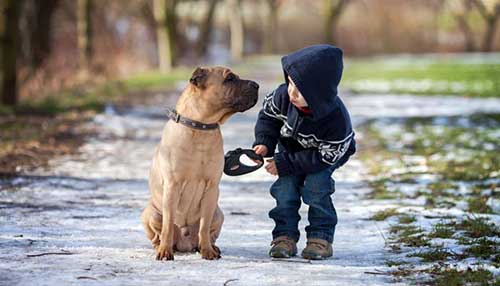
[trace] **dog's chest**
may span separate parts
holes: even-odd
[[[221,176],[224,162],[223,151],[223,143],[220,131],[216,132],[206,131],[195,131],[176,128],[166,128],[164,135],[163,142],[165,147],[165,151],[168,155],[166,159],[168,160],[170,166],[175,167],[176,171],[179,171],[187,175],[194,175],[200,179],[204,179]]]

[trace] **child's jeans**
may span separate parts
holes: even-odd
[[[275,221],[275,227],[272,233],[273,239],[285,235],[297,241],[299,240],[300,233],[298,229],[298,223],[300,219],[299,210],[301,203],[301,198],[309,207],[308,216],[309,224],[305,229],[307,233],[307,238],[317,238],[325,240],[332,244],[337,220],[337,214],[332,202],[331,195],[335,190],[335,183],[331,176],[336,166],[333,166],[319,172],[300,176],[291,176],[279,177],[277,181],[271,186],[271,195],[276,199],[276,207],[269,212],[269,217]]]

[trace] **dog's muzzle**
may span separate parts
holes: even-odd
[[[258,92],[259,86],[256,82],[248,80],[244,80],[241,89],[241,93],[232,104],[234,110],[239,112],[243,112],[253,107],[257,103],[258,99]]]

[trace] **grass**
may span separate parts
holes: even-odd
[[[448,259],[450,257],[454,255],[454,254],[449,251],[441,245],[440,245],[428,249],[423,251],[420,251],[416,253],[409,254],[408,256],[411,257],[419,257],[421,258],[423,262],[429,262],[444,261]]]
[[[445,238],[443,239],[451,238],[455,232],[455,229],[449,224],[442,223],[438,223],[434,225],[432,230],[428,235],[428,237],[433,238]]]
[[[426,95],[438,94],[443,95],[461,95],[473,97],[500,97],[500,64],[494,63],[466,63],[458,59],[429,59],[424,56],[406,61],[399,61],[389,58],[372,58],[347,60],[344,75],[342,82],[344,86],[356,92],[404,93]]]
[[[435,269],[432,273],[436,278],[429,284],[439,286],[451,286],[474,285],[496,285],[500,281],[493,282],[493,274],[489,271],[485,269],[478,269],[474,270],[469,268],[469,269],[462,271],[457,270],[452,268],[446,268],[444,269],[439,267]]]
[[[399,267],[392,275],[427,285],[500,285],[500,280],[495,278],[487,269],[457,269],[457,261],[473,261],[493,267],[500,267],[500,244],[496,239],[500,234],[500,228],[488,218],[494,212],[490,199],[498,197],[499,193],[498,183],[500,166],[500,159],[497,154],[500,147],[498,140],[500,121],[500,114],[475,114],[470,116],[415,118],[370,121],[360,129],[365,137],[359,158],[364,161],[373,179],[367,181],[372,190],[366,197],[373,199],[385,199],[400,205],[413,203],[426,209],[429,213],[428,217],[417,212],[407,213],[396,212],[390,209],[376,213],[372,218],[382,220],[392,216],[397,216],[397,220],[391,220],[392,224],[389,229],[388,245],[394,254],[408,252],[408,257],[420,257],[419,267],[415,268],[411,258],[394,263],[394,259],[389,259],[386,264]],[[449,216],[441,210],[455,207],[467,213],[462,217],[451,212]],[[423,167],[424,171],[418,173],[414,167]],[[422,280],[422,274],[427,274],[428,280]],[[458,248],[452,247],[457,244],[462,245]]]
[[[487,205],[488,197],[486,196],[475,196],[477,197],[472,197],[467,200],[468,204],[468,211],[472,213],[492,213],[492,212],[491,208]]]
[[[398,266],[407,264],[407,262],[403,260],[397,260],[399,261],[393,260],[386,260],[385,264],[389,267]]]
[[[408,224],[412,223],[416,221],[416,217],[411,215],[402,215],[398,218],[398,222],[401,224]]]
[[[9,107],[0,105],[0,115],[4,114],[21,113],[27,114],[33,113],[53,115],[71,110],[90,110],[99,111],[103,109],[106,103],[111,102],[118,102],[125,99],[135,92],[147,92],[166,88],[170,88],[179,80],[187,80],[189,75],[189,71],[185,69],[179,69],[167,74],[163,74],[158,72],[151,72],[136,75],[126,79],[110,81],[100,85],[91,87],[85,86],[81,86],[66,90],[53,94],[46,95],[34,100],[22,99],[16,107]]]
[[[413,225],[403,224],[395,224],[390,227],[389,232],[394,235],[391,238],[392,242],[399,243],[397,244],[402,244],[409,247],[416,247],[429,246],[429,239],[425,237],[421,228]]]
[[[389,208],[389,209],[382,210],[375,213],[371,218],[372,220],[381,221],[386,219],[389,217],[393,216],[398,215],[398,214],[397,210],[393,208]]]
[[[386,187],[387,179],[382,179],[378,180],[370,181],[369,184],[371,191],[367,196],[370,199],[384,200],[389,199],[394,199],[399,198],[401,197],[401,193],[396,190],[390,190]]]
[[[468,237],[476,238],[487,237],[500,236],[500,231],[497,226],[493,223],[489,223],[489,219],[481,217],[475,217],[471,216],[464,219],[460,224],[456,225],[458,230],[464,230]]]
[[[497,243],[488,239],[483,237],[484,238],[477,239],[473,241],[474,244],[467,248],[464,253],[465,255],[470,257],[471,256],[483,259],[488,259],[493,258],[495,254],[499,251]]]

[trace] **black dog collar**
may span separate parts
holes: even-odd
[[[207,124],[184,117],[177,113],[178,112],[174,109],[168,108],[166,113],[168,118],[172,120],[177,123],[180,123],[188,127],[199,130],[211,130],[219,128],[219,124],[215,123],[209,124]]]
[[[264,163],[263,156],[256,154],[254,150],[250,149],[245,149],[237,148],[236,150],[229,151],[225,154],[225,158],[224,173],[229,176],[237,176],[249,173],[254,171],[260,168]],[[254,166],[249,166],[241,163],[240,158],[242,155],[246,155],[250,158],[254,160],[258,160],[261,162]]]

